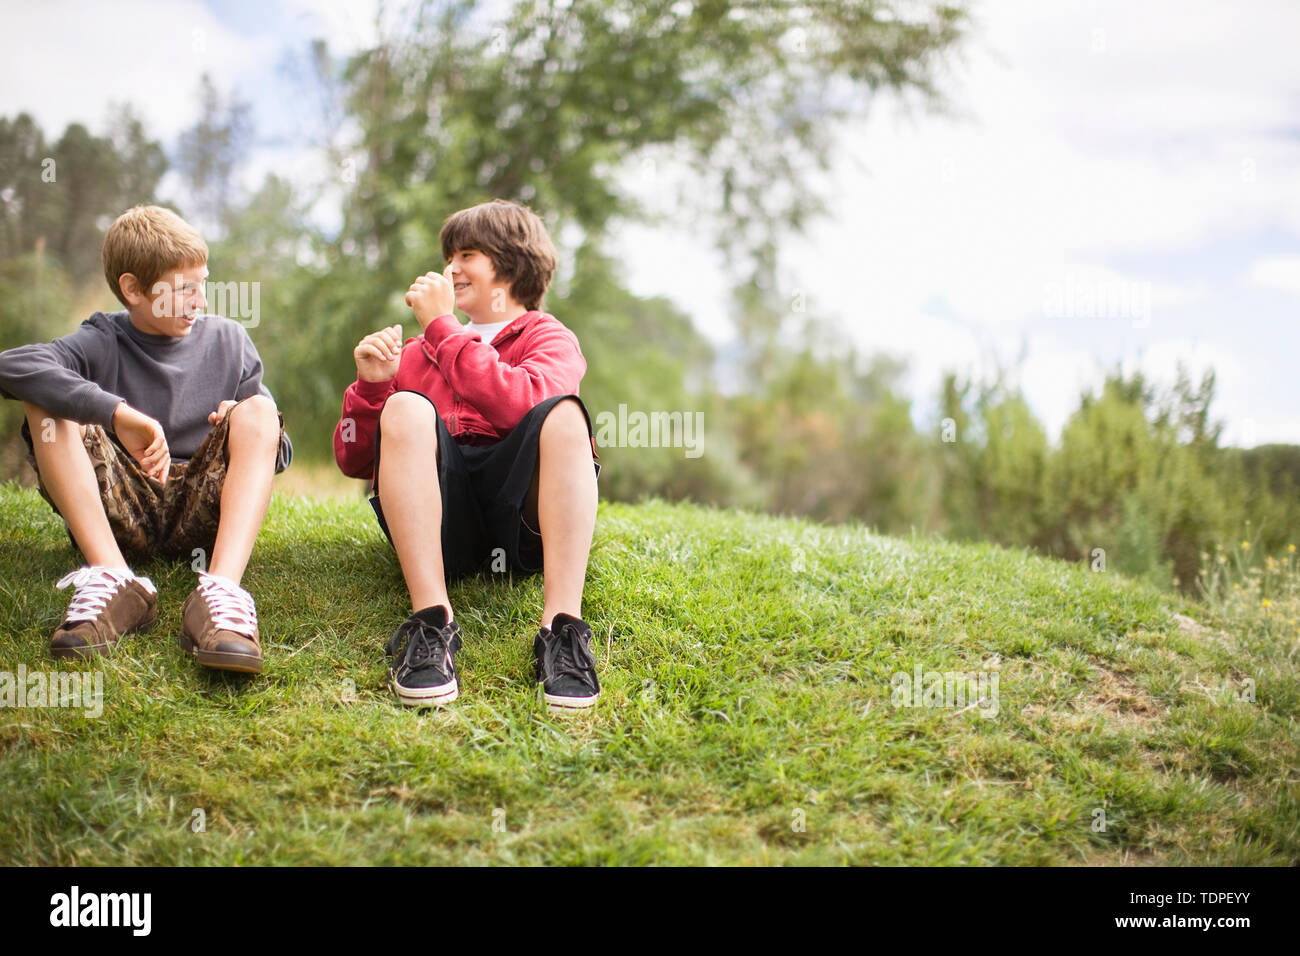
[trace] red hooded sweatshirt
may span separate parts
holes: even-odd
[[[481,445],[502,440],[529,410],[550,396],[576,394],[587,367],[575,335],[550,314],[533,309],[511,321],[488,345],[449,313],[433,320],[421,335],[405,341],[395,378],[386,382],[367,382],[359,379],[345,390],[341,419],[334,432],[334,449],[339,468],[350,477],[373,479],[375,435],[381,410],[390,394],[399,390],[416,390],[431,399],[452,437],[460,444]]]

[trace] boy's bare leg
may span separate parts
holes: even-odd
[[[438,475],[436,410],[428,400],[414,393],[397,392],[387,400],[380,418],[381,441],[379,488],[383,511],[415,611],[438,605],[446,606],[451,620],[451,604],[447,592],[441,543],[442,508]]]
[[[239,584],[241,580],[269,505],[280,431],[278,412],[274,402],[265,396],[257,395],[243,401],[229,412],[229,429],[227,437],[228,466],[222,490],[218,531],[208,572]]]
[[[574,401],[561,401],[551,410],[543,424],[539,441],[539,463],[536,478],[536,511],[543,543],[544,583],[544,604],[541,624],[549,629],[556,613],[566,613],[581,619],[582,598],[597,509],[597,481],[591,458],[591,446],[586,417]]]
[[[84,445],[82,427],[71,420],[57,418],[40,406],[24,402],[24,409],[33,441],[33,448],[41,480],[89,565],[130,570],[113,535],[101,497],[93,467]],[[44,422],[53,420],[53,441],[42,440],[49,433]]]

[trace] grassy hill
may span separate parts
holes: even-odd
[[[445,712],[407,711],[386,691],[383,641],[407,612],[399,568],[364,503],[277,496],[245,582],[258,601],[267,668],[255,679],[203,671],[178,649],[179,608],[194,579],[188,565],[146,565],[162,596],[160,628],[128,639],[111,659],[72,665],[49,658],[47,643],[68,602],[53,582],[76,564],[61,523],[33,491],[0,485],[0,670],[103,672],[102,715],[71,708],[0,708],[0,864],[475,863],[1295,864],[1300,858],[1295,626],[1226,620],[1118,576],[998,549],[676,505],[600,506],[585,612],[595,631],[603,697],[594,715],[553,718],[535,700],[530,649],[540,610],[540,579],[472,579],[451,592],[467,643],[458,658],[462,698]],[[986,696],[925,701],[934,674],[979,676]],[[902,673],[923,683],[903,707]]]

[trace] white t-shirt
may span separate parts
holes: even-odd
[[[477,332],[483,342],[490,344],[494,338],[506,325],[510,324],[510,320],[497,323],[476,323],[471,321],[467,327],[469,331]]]

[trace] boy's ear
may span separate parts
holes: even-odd
[[[118,280],[118,286],[129,305],[137,305],[138,301],[147,298],[140,286],[138,278],[133,273],[123,273]]]

